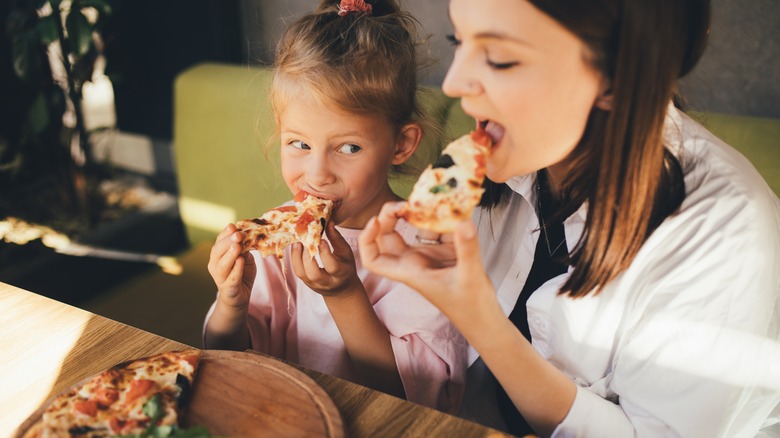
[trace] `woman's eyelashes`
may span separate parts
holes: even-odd
[[[448,34],[450,35],[446,35],[446,38],[451,44],[452,45],[456,47],[460,45],[461,43],[459,39],[453,34]]]
[[[496,70],[504,70],[509,69],[516,66],[520,64],[520,61],[499,62],[491,60],[488,56],[486,62],[489,67]],[[457,48],[461,45],[461,40],[458,39],[454,34],[446,35],[446,38],[451,44]]]
[[[520,64],[520,63],[516,61],[506,62],[498,62],[487,59],[487,63],[490,68],[497,70],[504,70],[509,69],[516,66]]]

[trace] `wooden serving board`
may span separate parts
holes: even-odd
[[[184,422],[186,427],[205,426],[212,435],[223,437],[314,437],[342,438],[346,435],[340,413],[327,393],[312,379],[300,371],[280,361],[255,354],[242,352],[213,350],[204,350],[199,366],[191,399]],[[39,419],[48,404],[45,403],[25,421],[17,436],[23,436],[26,429]]]

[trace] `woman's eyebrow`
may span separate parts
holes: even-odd
[[[506,41],[529,47],[534,47],[526,41],[511,35],[495,31],[486,31],[484,32],[480,32],[474,35],[474,39],[484,39]]]

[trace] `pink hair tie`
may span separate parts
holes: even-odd
[[[363,0],[341,0],[339,7],[338,15],[343,16],[350,12],[363,12],[367,14],[371,15],[372,11],[372,5],[368,4]]]

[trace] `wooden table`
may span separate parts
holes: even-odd
[[[0,436],[11,436],[23,421],[45,400],[78,381],[123,361],[165,351],[192,347],[150,333],[0,282]],[[498,431],[337,378],[309,370],[301,369],[328,392],[341,413],[348,437],[416,437],[421,436],[496,437],[507,436]]]

